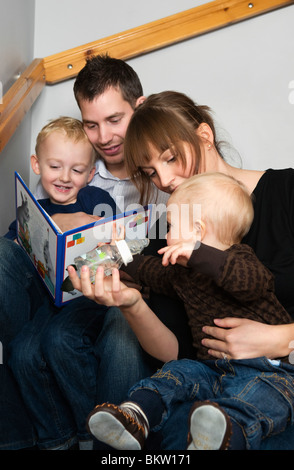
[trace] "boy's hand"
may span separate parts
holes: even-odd
[[[162,262],[163,266],[167,266],[169,263],[173,265],[176,263],[186,267],[189,259],[190,258],[195,247],[195,241],[180,242],[176,243],[176,244],[164,247],[157,251],[159,254],[163,254]]]
[[[101,217],[87,214],[83,212],[78,212],[74,213],[63,214],[63,213],[53,215],[52,218],[57,225],[61,230],[63,232],[92,223],[101,219]]]
[[[124,308],[132,307],[141,297],[141,295],[137,289],[129,288],[120,281],[119,273],[118,269],[112,269],[112,276],[104,276],[104,267],[98,267],[95,278],[95,285],[91,284],[89,270],[88,266],[83,266],[81,270],[81,278],[79,278],[76,271],[72,266],[68,266],[68,271],[70,279],[75,289],[79,290],[88,298],[100,304],[108,306],[126,307]]]

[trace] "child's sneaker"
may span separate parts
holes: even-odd
[[[191,409],[189,419],[189,424],[188,445],[187,450],[225,450],[228,448],[232,431],[232,427],[230,419],[226,413],[215,403],[207,401],[205,402],[196,402]]]
[[[149,424],[147,418],[139,406],[132,402],[125,402],[119,406],[111,404],[105,403],[101,405],[97,405],[88,417],[87,421],[89,430],[98,440],[111,446],[112,448],[122,450],[141,450],[148,435],[149,431]]]

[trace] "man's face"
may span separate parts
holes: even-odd
[[[85,131],[90,141],[95,149],[104,160],[108,169],[110,170],[123,163],[124,140],[129,122],[134,111],[130,104],[124,100],[120,90],[111,86],[101,95],[100,95],[91,102],[84,100],[79,101]]]

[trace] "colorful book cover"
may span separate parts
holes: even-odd
[[[123,225],[125,226],[126,239],[141,239],[147,237],[151,216],[151,206],[139,208],[71,230],[63,233],[34,197],[18,173],[16,171],[15,176],[17,235],[18,242],[28,254],[35,268],[47,289],[55,304],[59,307],[81,295],[80,291],[63,292],[61,288],[62,282],[68,275],[66,268],[69,264],[74,264],[74,258],[94,249],[101,242],[110,243],[114,219],[118,228]]]

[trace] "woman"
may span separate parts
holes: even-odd
[[[165,192],[172,193],[183,180],[196,173],[216,171],[230,175],[241,181],[254,196],[255,206],[255,216],[250,231],[243,241],[252,247],[261,261],[274,273],[277,298],[294,318],[294,291],[291,286],[294,273],[294,169],[257,171],[239,169],[228,164],[223,158],[212,118],[208,107],[195,105],[192,100],[183,94],[174,92],[163,92],[149,97],[135,112],[129,125],[125,141],[125,153],[128,172],[141,193],[142,202],[149,197],[151,182]],[[212,358],[221,358],[225,355],[235,359],[241,359],[265,356],[269,358],[288,356],[292,350],[288,347],[294,337],[294,324],[272,326],[245,319],[215,319],[215,327],[204,327],[207,338],[203,340],[203,345],[207,347]],[[188,412],[192,403],[181,405],[165,427],[163,448],[168,449],[185,449]],[[290,440],[294,438],[294,425],[282,435],[268,439],[263,448],[292,449]],[[85,279],[79,286],[85,294],[94,298]],[[182,427],[185,431],[176,434],[172,431],[177,427],[182,419]]]

